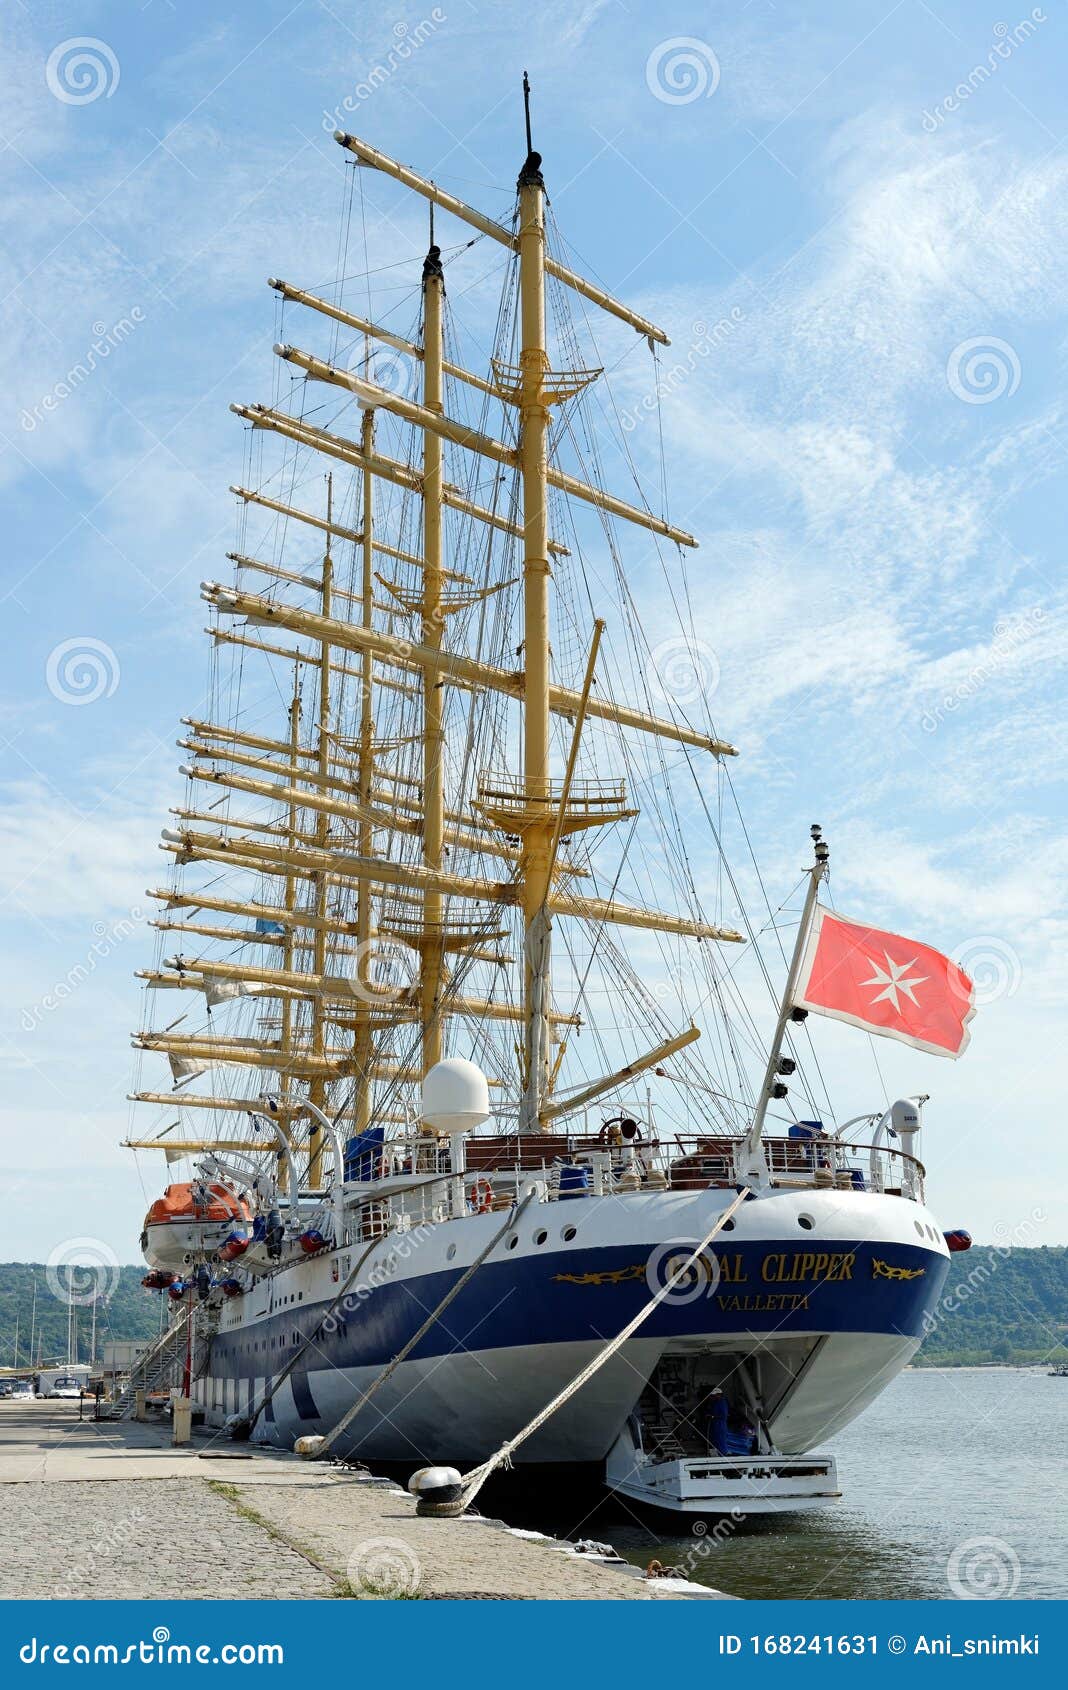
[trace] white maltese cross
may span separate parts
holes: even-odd
[[[905,963],[895,963],[885,951],[887,969],[883,969],[870,958],[865,958],[873,970],[873,978],[860,983],[865,986],[879,986],[883,988],[872,999],[873,1004],[883,1000],[890,1001],[896,1011],[901,1012],[899,993],[905,995],[915,1006],[919,1007],[914,988],[929,977],[908,977],[909,971],[915,964],[915,959]]]

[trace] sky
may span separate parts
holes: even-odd
[[[312,282],[334,273],[345,170],[330,131],[339,123],[494,214],[506,212],[523,152],[518,86],[525,68],[534,84],[536,132],[556,219],[590,274],[671,332],[660,381],[670,516],[701,540],[689,573],[698,607],[697,682],[741,757],[731,774],[774,903],[798,883],[814,819],[831,837],[836,906],[954,953],[977,979],[980,1009],[968,1052],[953,1064],[882,1041],[875,1071],[867,1041],[829,1021],[818,1028],[820,1059],[843,1118],[913,1091],[931,1093],[923,1150],[935,1212],[987,1243],[1056,1244],[1068,1241],[1063,1106],[1054,1063],[1064,1033],[1066,905],[1063,365],[1068,324],[1068,163],[1062,139],[1068,44],[1063,6],[997,12],[968,0],[670,5],[643,0],[530,5],[463,0],[399,10],[345,1],[10,3],[3,17],[0,114],[3,581],[0,832],[5,1206],[0,1258],[48,1260],[87,1237],[116,1260],[134,1261],[142,1213],[164,1170],[123,1150],[140,994],[133,973],[151,961],[145,888],[160,881],[159,831],[180,795],[175,739],[208,679],[199,581],[224,575],[245,442],[229,402],[272,398],[275,315],[267,274]],[[623,364],[616,395],[637,451],[650,448],[649,364]],[[398,196],[379,188],[376,240],[408,258],[426,238]]]

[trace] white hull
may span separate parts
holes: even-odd
[[[938,1295],[948,1256],[940,1234],[923,1206],[894,1197],[783,1192],[743,1206],[721,1258],[725,1273],[716,1289],[690,1299],[632,1340],[517,1453],[522,1463],[604,1462],[655,1368],[667,1357],[756,1357],[771,1405],[766,1424],[776,1452],[800,1455],[853,1419],[909,1360],[919,1341],[916,1298]],[[503,1244],[445,1316],[433,1352],[406,1360],[354,1421],[339,1449],[372,1460],[474,1463],[521,1428],[597,1354],[650,1292],[644,1283],[621,1287],[611,1265],[632,1256],[638,1264],[667,1241],[698,1240],[734,1194],[712,1190],[534,1205],[520,1225],[514,1250]],[[350,1349],[399,1308],[408,1324],[384,1321],[378,1352],[351,1362],[329,1337],[316,1342],[257,1424],[255,1438],[290,1448],[297,1436],[327,1432],[366,1390],[439,1300],[446,1283],[472,1261],[502,1222],[499,1213],[438,1224],[403,1255],[403,1234],[381,1241],[364,1268],[365,1294],[353,1301],[343,1340]],[[200,1393],[212,1425],[257,1407],[294,1345],[326,1315],[357,1248],[289,1265],[225,1310]],[[832,1285],[765,1277],[813,1262],[850,1260],[856,1277]],[[911,1279],[888,1284],[865,1264],[871,1251],[891,1264],[908,1260]],[[377,1284],[373,1269],[394,1262]]]

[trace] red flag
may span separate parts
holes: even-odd
[[[969,1042],[968,1024],[975,1013],[973,983],[952,960],[930,946],[844,918],[816,906],[792,1003],[902,1041],[927,1052],[957,1058]]]

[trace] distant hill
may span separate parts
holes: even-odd
[[[14,1365],[13,1346],[18,1318],[19,1364],[29,1366],[33,1285],[36,1278],[36,1314],[34,1324],[34,1349],[32,1358],[89,1361],[93,1309],[87,1300],[76,1306],[76,1354],[68,1358],[68,1307],[50,1285],[44,1264],[0,1263],[0,1366]],[[145,1290],[140,1282],[147,1269],[142,1265],[121,1267],[115,1284],[115,1270],[102,1270],[98,1284],[102,1292],[111,1294],[98,1300],[96,1317],[97,1357],[108,1339],[154,1339],[160,1328],[160,1296]],[[76,1285],[76,1303],[83,1294]]]
[[[1068,1360],[1068,1247],[1006,1248],[979,1246],[951,1258],[950,1274],[932,1326],[915,1361],[920,1366],[1003,1364],[1022,1365],[1049,1360]],[[28,1365],[33,1279],[37,1282],[35,1355],[67,1360],[67,1306],[50,1288],[43,1264],[0,1263],[0,1365],[11,1365],[17,1313],[20,1362]],[[154,1338],[160,1326],[160,1297],[141,1288],[144,1266],[123,1266],[109,1297],[97,1307],[97,1352],[106,1340]],[[92,1311],[85,1303],[77,1309],[77,1360],[88,1361]]]
[[[974,1365],[993,1363],[1019,1365],[1049,1360],[1068,1361],[1068,1247],[1017,1248],[976,1246],[951,1257],[950,1274],[936,1312],[936,1320],[916,1358],[916,1365]]]

